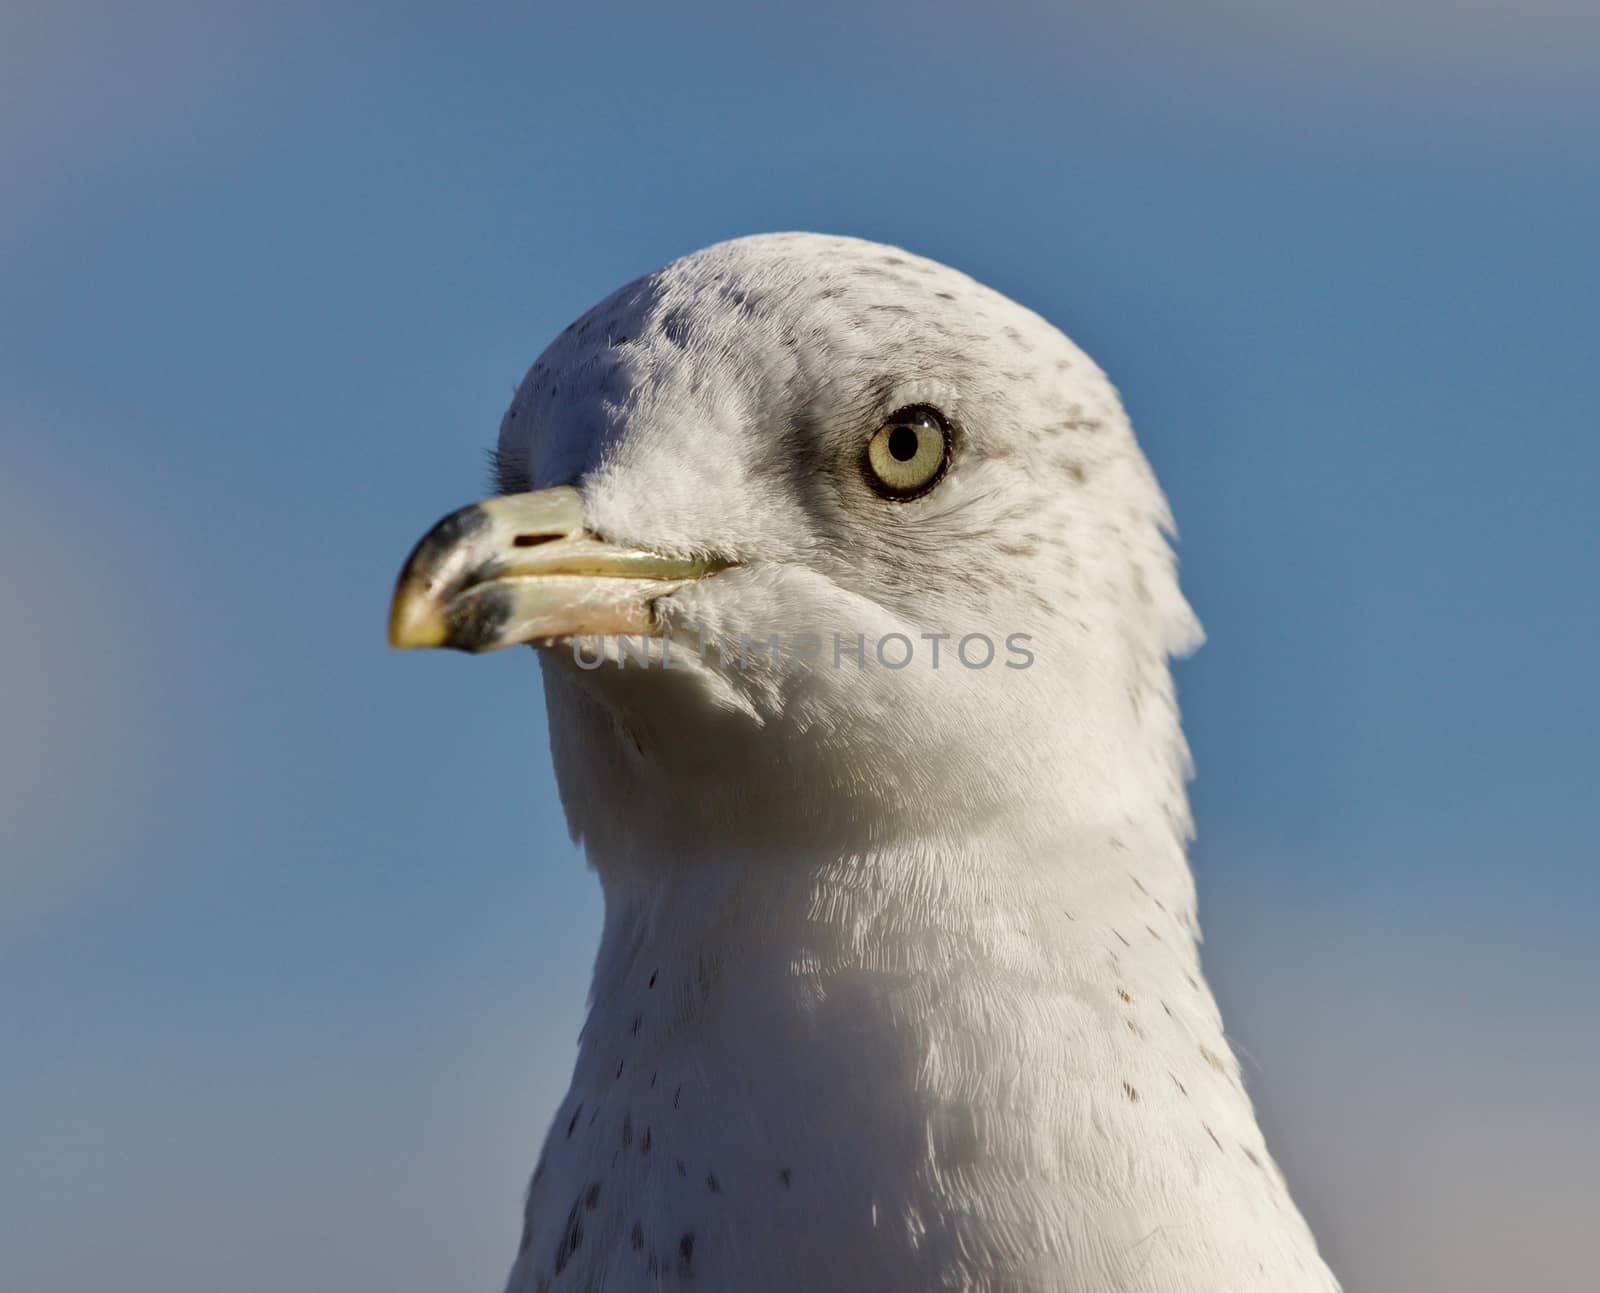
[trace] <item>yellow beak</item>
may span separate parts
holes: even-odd
[[[589,635],[651,633],[654,600],[727,566],[727,562],[675,558],[604,542],[583,529],[581,494],[569,486],[489,499],[463,508],[443,518],[418,542],[400,573],[391,607],[387,638],[394,647],[447,647],[476,653],[516,644]]]

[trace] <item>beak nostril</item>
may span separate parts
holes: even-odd
[[[557,534],[517,534],[513,539],[513,546],[519,548],[529,548],[555,541],[564,536]]]

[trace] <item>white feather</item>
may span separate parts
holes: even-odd
[[[580,669],[563,647],[543,653],[553,753],[567,815],[605,889],[606,918],[580,1056],[533,1180],[510,1290],[647,1290],[685,1281],[720,1291],[1076,1289],[1108,1293],[1297,1293],[1337,1288],[1266,1149],[1199,963],[1184,784],[1189,770],[1167,660],[1199,642],[1199,628],[1177,588],[1166,506],[1105,375],[1048,323],[952,270],[873,243],[778,234],[711,247],[621,290],[564,333],[529,372],[502,427],[500,462],[525,464],[531,485],[578,485],[592,530],[664,552],[720,554],[741,566],[691,586],[658,607],[684,669],[638,668],[611,645],[600,669]],[[888,412],[915,402],[939,407],[958,431],[952,471],[926,498],[902,505],[876,497],[859,472],[861,449]],[[867,659],[699,652],[692,642],[862,634]],[[964,633],[1029,635],[1030,668],[966,668],[948,652]],[[920,649],[911,668],[884,668],[869,645],[899,632]],[[924,634],[950,633],[942,669],[930,667]]]

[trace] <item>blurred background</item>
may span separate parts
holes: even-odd
[[[1600,10],[1589,0],[911,4],[462,6],[8,0],[0,32],[0,1285],[34,1293],[498,1289],[515,1247],[522,1190],[572,1059],[600,912],[596,885],[567,841],[553,790],[535,660],[389,653],[382,632],[393,573],[424,525],[485,489],[484,453],[521,372],[564,324],[623,281],[715,239],[794,227],[864,235],[952,263],[1052,318],[1111,371],[1180,517],[1185,584],[1211,640],[1178,674],[1192,743],[1206,957],[1278,1156],[1348,1291],[1592,1289],[1600,1183],[1600,861],[1596,340],[1600,340]]]

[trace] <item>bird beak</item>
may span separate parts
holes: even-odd
[[[727,566],[727,562],[675,558],[601,541],[583,529],[582,495],[570,486],[494,498],[470,505],[443,518],[418,542],[399,575],[390,612],[387,638],[394,647],[446,647],[477,653],[515,644],[599,634],[647,634],[653,630],[653,600]]]

